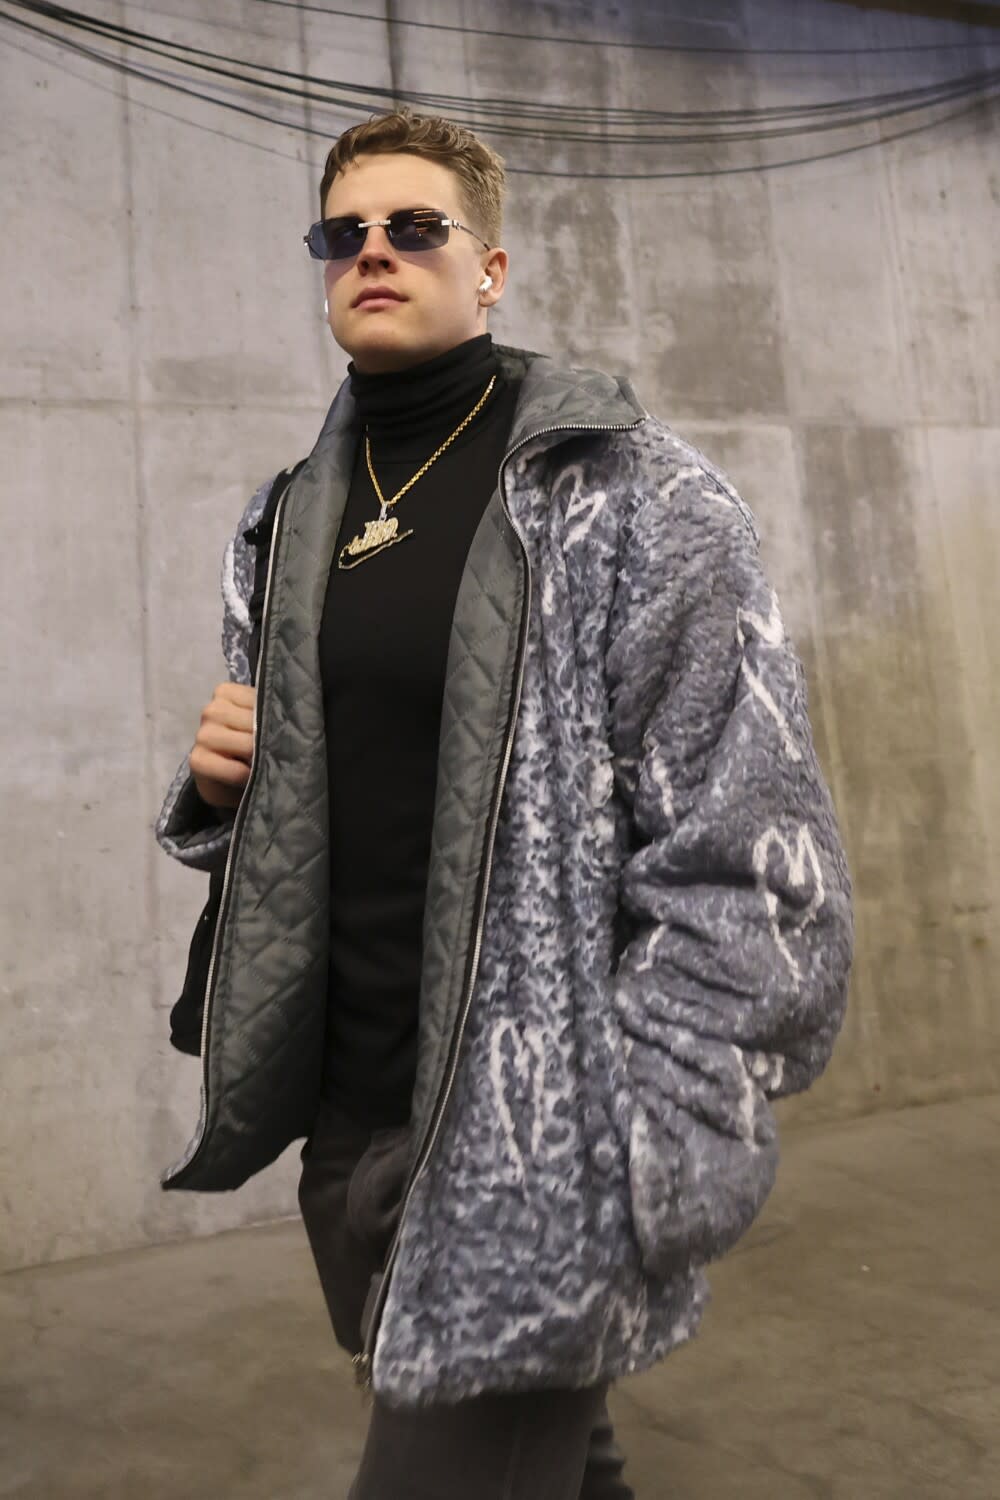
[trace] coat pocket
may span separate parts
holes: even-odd
[[[408,1174],[412,1127],[409,1122],[402,1126],[376,1129],[367,1148],[354,1169],[348,1186],[345,1211],[351,1231],[381,1259],[387,1252],[400,1217],[403,1192]]]
[[[750,1072],[740,1047],[673,1026],[657,1037],[650,1028],[645,1036],[626,1036],[625,1052],[631,1097],[628,1154],[628,1172],[633,1224],[645,1271],[661,1278],[720,1257],[744,1234],[759,1212],[774,1183],[778,1160],[777,1130],[770,1105]]]

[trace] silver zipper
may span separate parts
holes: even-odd
[[[502,762],[486,853],[485,868],[469,981],[458,1025],[451,1066],[436,1108],[436,1115],[430,1134],[412,1174],[383,1269],[363,1350],[353,1356],[355,1380],[367,1395],[371,1395],[374,1348],[389,1278],[401,1235],[404,1217],[417,1181],[430,1156],[451,1091],[477,974],[499,814],[519,712],[526,650],[521,652],[514,708]],[[507,453],[501,462],[498,474],[498,487],[506,518],[521,546],[527,570],[527,584],[523,620],[529,620],[531,599],[531,568],[524,539],[510,515],[504,484],[504,471],[509,461],[520,448],[546,434],[559,431],[629,431],[646,421],[646,415],[629,424],[561,424],[532,432]]]
[[[260,723],[261,695],[256,691],[254,706],[254,733],[249,776],[236,812],[228,849],[218,916],[214,936],[204,1002],[201,1039],[201,1053],[203,1068],[199,1119],[194,1136],[180,1159],[161,1176],[161,1185],[165,1186],[192,1161],[203,1141],[207,1119],[208,1087],[208,1063],[206,1045],[209,1017],[209,1001],[212,991],[223,924],[222,920],[238,832],[242,831],[250,788],[257,765]],[[255,675],[259,685],[261,664],[264,656],[265,633],[276,549],[274,542],[277,535],[280,515],[291,486],[289,482],[277,503],[273,521],[264,600],[261,619],[261,634]]]

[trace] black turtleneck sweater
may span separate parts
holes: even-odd
[[[366,1128],[400,1124],[409,1119],[416,1063],[423,918],[435,795],[440,718],[451,625],[457,591],[470,543],[497,482],[516,404],[517,386],[503,380],[490,334],[484,334],[398,374],[364,374],[349,366],[350,385],[371,440],[373,467],[384,495],[390,499],[471,411],[494,373],[498,377],[484,408],[390,511],[410,536],[346,571],[337,566],[340,550],[379,515],[379,503],[367,471],[362,434],[328,583],[320,636],[330,798],[331,942],[323,1091]]]

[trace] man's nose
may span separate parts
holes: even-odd
[[[395,259],[395,253],[387,237],[386,229],[382,226],[374,226],[368,229],[364,245],[359,253],[357,263],[359,268],[369,268],[374,265],[391,265]]]

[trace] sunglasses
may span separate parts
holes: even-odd
[[[321,260],[338,260],[352,258],[362,251],[370,227],[383,227],[392,246],[400,252],[420,252],[440,248],[448,242],[450,229],[455,228],[472,234],[488,249],[492,248],[466,226],[436,210],[423,208],[395,210],[388,218],[363,222],[355,214],[321,220],[313,224],[303,239],[312,257]]]

